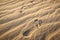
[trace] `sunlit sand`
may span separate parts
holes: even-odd
[[[60,0],[0,0],[0,40],[60,40]]]

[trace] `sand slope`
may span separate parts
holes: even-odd
[[[60,40],[60,0],[0,0],[0,40]]]

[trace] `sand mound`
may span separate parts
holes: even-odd
[[[0,40],[60,40],[60,0],[0,0]]]

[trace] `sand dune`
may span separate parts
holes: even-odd
[[[0,0],[0,40],[60,40],[60,0]]]

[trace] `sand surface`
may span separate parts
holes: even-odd
[[[0,0],[0,40],[60,40],[60,0]]]

